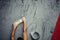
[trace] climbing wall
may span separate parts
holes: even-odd
[[[10,35],[12,27],[12,24],[19,19],[22,19],[20,18],[25,17],[27,22],[27,30],[28,40],[32,40],[30,34],[31,32],[36,31],[38,32],[40,36],[39,40],[51,40],[51,37],[54,30],[58,15],[60,11],[60,0],[0,0],[0,40],[10,40]],[[18,37],[22,37],[23,28],[23,24],[24,23],[20,24],[18,28],[16,29],[15,36],[15,40],[17,40]]]

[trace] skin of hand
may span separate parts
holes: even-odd
[[[26,27],[26,19],[23,17],[22,19],[24,23],[23,35],[23,40],[27,40],[27,36]]]
[[[26,20],[24,16],[23,18],[13,23],[13,26],[11,34],[11,40],[14,40],[14,34],[17,27],[20,23],[24,23],[23,34],[23,40],[27,40],[27,36],[26,27]]]

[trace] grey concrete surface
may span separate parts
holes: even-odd
[[[0,0],[0,40],[10,40],[10,35],[12,27],[12,24],[16,21],[24,16],[25,18],[26,16],[27,24],[27,30],[28,40],[32,40],[30,36],[30,33],[33,31],[37,31],[40,35],[40,36],[39,40],[51,40],[51,37],[54,30],[57,19],[58,15],[60,12],[60,0]],[[23,28],[23,24],[20,24],[16,31],[15,36],[15,40],[17,40],[18,37],[22,37]]]

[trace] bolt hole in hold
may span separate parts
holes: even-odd
[[[31,32],[31,36],[33,40],[38,40],[40,37],[39,33],[37,32]]]
[[[23,40],[23,38],[22,37],[18,37],[17,40]]]

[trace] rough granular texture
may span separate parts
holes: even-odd
[[[30,33],[33,31],[37,31],[40,35],[40,36],[39,40],[50,40],[55,27],[55,26],[59,12],[60,12],[60,0],[56,2],[56,0],[0,0],[0,40],[10,40],[10,36],[12,25],[13,23],[24,16],[25,18],[26,16],[27,24],[27,30],[28,40],[32,40],[30,36]],[[19,37],[22,37],[23,28],[23,24],[20,24],[16,31],[15,36],[15,40]]]

